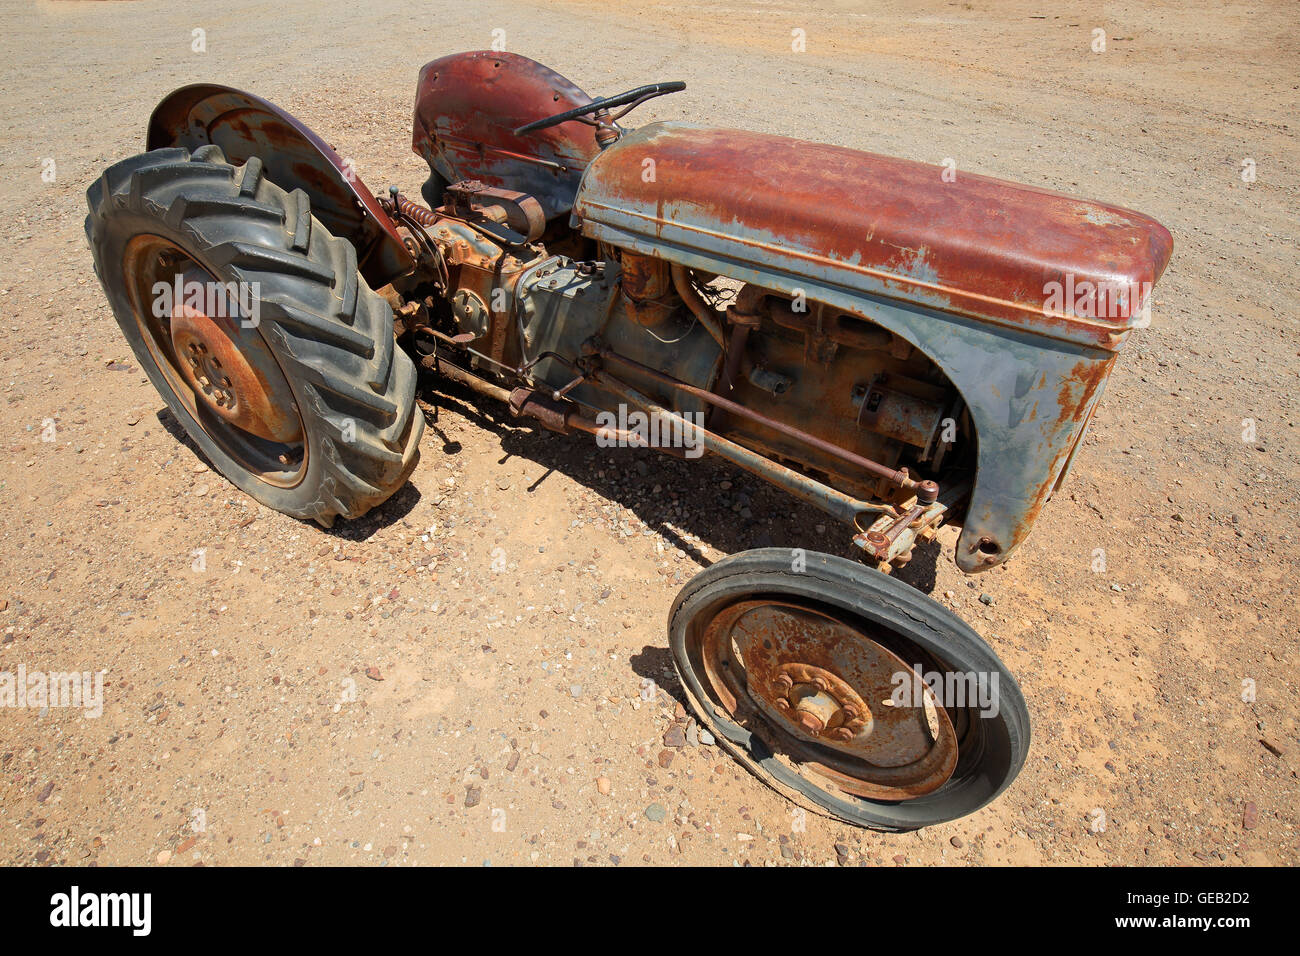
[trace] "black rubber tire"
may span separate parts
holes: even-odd
[[[696,715],[726,749],[762,781],[803,806],[855,825],[888,831],[904,831],[945,822],[973,813],[997,797],[1009,786],[1025,763],[1030,741],[1029,715],[1019,685],[986,642],[951,611],[904,583],[845,558],[807,551],[805,571],[793,572],[791,549],[768,548],[743,552],[724,558],[691,579],[675,600],[668,620],[669,639],[677,671]],[[709,614],[735,601],[763,596],[793,598],[828,605],[848,618],[883,627],[915,645],[948,667],[965,672],[998,673],[998,714],[978,718],[979,747],[960,750],[956,769],[948,782],[929,795],[899,802],[875,801],[814,787],[785,760],[779,760],[758,736],[728,718],[720,706],[716,712],[687,655],[688,623],[702,614]]]
[[[228,164],[217,146],[203,146],[192,153],[180,147],[154,150],[112,165],[88,190],[85,228],[99,278],[119,324],[140,363],[174,415],[218,471],[245,492],[276,511],[331,527],[334,517],[356,518],[387,499],[404,484],[417,462],[424,420],[415,400],[416,368],[395,343],[391,308],[358,274],[355,248],[346,240],[334,237],[311,216],[308,196],[300,188],[288,193],[262,175],[262,161],[254,157],[241,167]],[[139,234],[154,234],[174,243],[221,282],[260,283],[260,331],[286,376],[302,418],[308,451],[304,474],[293,488],[268,484],[230,455],[201,427],[168,385],[134,316],[122,265],[125,245]]]

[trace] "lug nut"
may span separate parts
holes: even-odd
[[[812,734],[817,734],[822,730],[824,725],[817,717],[809,713],[801,711],[795,711],[795,722],[806,731]]]

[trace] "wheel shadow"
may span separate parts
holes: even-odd
[[[324,534],[350,542],[364,542],[381,530],[405,518],[418,504],[422,497],[418,488],[409,480],[392,497],[360,518],[336,522],[332,528],[325,528],[310,519],[299,519],[302,523]],[[166,405],[154,412],[161,428],[224,481],[227,481],[215,464],[210,460]],[[256,500],[228,481],[231,489],[248,497],[251,502]]]

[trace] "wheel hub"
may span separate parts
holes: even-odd
[[[767,696],[778,709],[787,713],[807,734],[841,742],[851,741],[860,733],[870,734],[873,722],[869,707],[848,683],[828,670],[807,663],[787,663],[779,666],[772,686],[767,689]]]
[[[957,736],[948,713],[934,701],[909,664],[860,629],[813,608],[777,600],[765,599],[733,603],[710,621],[701,637],[705,671],[728,711],[753,728],[746,715],[756,710],[769,725],[789,736],[785,749],[841,790],[880,799],[909,799],[935,791],[953,774],[958,757]]]
[[[256,329],[228,315],[213,318],[193,301],[174,302],[170,326],[171,339],[181,373],[196,397],[210,411],[225,421],[258,437],[281,443],[301,441],[302,428],[291,389],[265,341]],[[186,273],[185,280],[201,281],[200,274]]]

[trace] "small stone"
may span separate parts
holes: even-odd
[[[599,776],[595,781],[598,792],[603,795],[608,796],[611,791],[611,784],[610,779],[604,776]]]
[[[699,728],[693,721],[687,728],[685,737],[687,745],[691,747],[695,747],[699,745]]]
[[[471,808],[477,806],[481,799],[482,790],[478,787],[468,787],[466,793],[464,804],[465,808]]]
[[[156,862],[160,865],[166,865],[170,860],[172,856],[171,851],[165,850],[159,853],[156,858]]]
[[[958,836],[953,835],[949,841],[953,847],[959,849],[964,846],[964,841]]]
[[[674,756],[672,751],[666,749],[659,752],[658,757],[658,765],[664,769],[668,769],[671,765]]]
[[[666,816],[666,810],[661,804],[653,803],[646,807],[644,811],[645,817],[653,822],[662,822]]]
[[[664,746],[679,749],[686,747],[686,737],[683,728],[679,725],[672,725],[664,735],[663,740]]]
[[[988,606],[992,606],[994,603],[993,597],[987,593],[981,593],[979,597],[980,602]]]
[[[365,676],[368,678],[375,681],[383,681],[384,679],[379,669],[374,666],[366,667]]]
[[[570,685],[569,691],[572,698],[579,698],[582,694],[582,686],[578,684]]]
[[[699,732],[699,742],[706,746],[714,746],[716,741],[712,734],[708,730],[701,729]]]
[[[1258,810],[1257,805],[1253,802],[1247,802],[1243,810],[1242,825],[1244,830],[1251,830],[1255,829],[1258,823]]]

